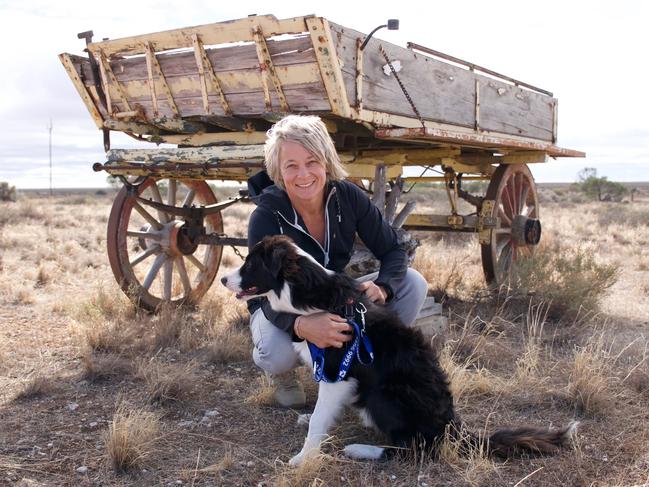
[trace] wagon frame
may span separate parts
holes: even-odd
[[[124,291],[144,308],[154,309],[163,302],[197,302],[207,290],[218,272],[223,245],[246,245],[245,240],[224,236],[221,211],[245,198],[246,194],[218,203],[206,180],[244,181],[263,168],[263,146],[269,126],[287,113],[313,113],[322,116],[351,179],[372,193],[372,199],[394,226],[406,229],[478,232],[485,278],[491,283],[503,283],[517,257],[530,254],[540,238],[539,204],[534,180],[527,164],[548,162],[549,157],[583,157],[585,153],[557,147],[557,102],[552,93],[467,62],[412,43],[406,49],[364,35],[313,15],[280,20],[268,15],[101,42],[91,42],[92,32],[78,34],[86,40],[88,57],[61,53],[60,58],[103,138],[108,161],[92,166],[118,178],[125,184],[114,201],[108,225],[108,255],[114,275]],[[397,215],[397,208],[405,183],[440,182],[449,195],[450,212],[438,215],[413,213],[413,204],[406,204]],[[172,144],[174,148],[138,149],[110,149],[110,131],[120,131],[144,142]],[[463,181],[489,181],[485,197],[464,191]],[[475,212],[460,215],[457,202],[461,198],[475,207]],[[408,167],[422,167],[425,174],[415,177],[405,174]],[[441,168],[435,176],[426,171],[435,167]]]

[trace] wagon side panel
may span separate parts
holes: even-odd
[[[483,76],[478,75],[480,107],[478,125],[480,129],[533,138],[552,142],[554,138],[554,105],[557,99]]]
[[[393,64],[401,64],[398,74],[423,118],[444,123],[473,127],[475,118],[475,85],[472,75],[467,71],[377,39],[371,39],[363,51],[363,90],[362,101],[364,109],[417,118],[411,106],[393,75],[385,72],[386,62],[378,47],[382,45]],[[343,60],[343,73],[349,99],[358,104],[356,93],[356,39],[366,37],[362,33],[331,23],[337,43],[338,56]]]

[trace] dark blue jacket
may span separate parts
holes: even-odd
[[[310,235],[302,219],[292,206],[286,192],[272,184],[259,192],[267,175],[263,171],[249,180],[250,194],[257,207],[250,216],[248,231],[248,244],[249,250],[265,236],[283,234],[289,236],[302,249],[311,255],[323,266],[337,272],[343,272],[351,257],[355,238],[357,234],[370,251],[380,260],[380,270],[375,283],[384,287],[388,294],[388,300],[392,298],[394,290],[407,271],[407,258],[405,250],[398,242],[396,233],[382,217],[379,211],[359,187],[347,181],[330,182],[326,189],[325,242],[323,247]],[[297,315],[286,313],[279,313],[272,310],[267,300],[265,298],[248,301],[248,308],[251,314],[261,307],[266,317],[277,327],[289,333],[293,333],[293,325]]]

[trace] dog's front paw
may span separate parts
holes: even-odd
[[[293,467],[297,467],[306,461],[313,458],[317,456],[319,450],[315,448],[311,448],[309,449],[304,449],[299,453],[293,457],[289,461],[289,465]]]
[[[311,416],[311,414],[300,414],[297,419],[297,425],[300,426],[306,426],[308,427]]]

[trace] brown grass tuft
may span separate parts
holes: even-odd
[[[83,367],[82,378],[93,382],[118,378],[123,378],[129,376],[133,373],[134,367],[133,362],[120,355],[109,353],[94,354],[90,350],[82,356],[82,363]]]
[[[482,485],[484,479],[497,471],[497,466],[489,456],[487,446],[484,441],[476,441],[468,431],[463,428],[457,430],[452,426],[449,425],[446,430],[444,438],[439,448],[439,459],[453,468],[463,481],[472,486]]]
[[[611,370],[615,360],[610,351],[610,344],[608,348],[603,333],[599,333],[588,340],[585,346],[577,349],[574,354],[574,360],[568,388],[570,399],[578,411],[585,415],[592,416],[604,413],[609,410],[613,404],[615,397],[612,386]]]
[[[296,467],[291,467],[286,464],[278,464],[276,467],[276,475],[271,484],[280,487],[317,487],[324,486],[329,484],[324,477],[329,478],[333,476],[332,467],[333,457],[320,453],[310,458],[306,459],[303,463]]]
[[[129,409],[124,404],[120,404],[104,436],[107,457],[111,465],[116,472],[124,472],[135,467],[141,467],[155,453],[155,444],[159,437],[160,423],[160,418],[158,414],[139,410]]]
[[[197,366],[193,361],[186,364],[165,364],[155,361],[144,361],[139,364],[136,374],[137,377],[145,382],[147,398],[150,403],[167,404],[171,402],[185,401],[189,397],[197,387],[198,379],[196,373]]]
[[[276,404],[273,396],[274,392],[274,388],[269,377],[264,374],[258,378],[258,388],[249,396],[245,400],[246,403],[258,406],[271,406]]]
[[[29,375],[24,384],[14,397],[14,401],[24,401],[47,395],[56,389],[55,385],[52,378],[47,376],[40,372],[35,372]]]

